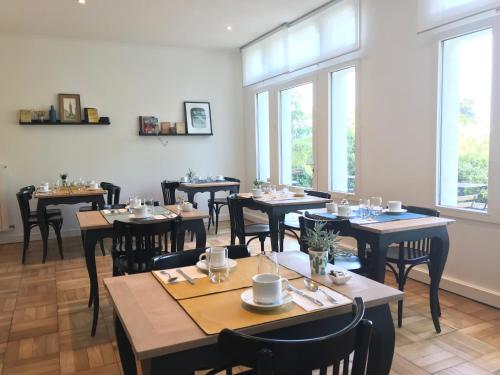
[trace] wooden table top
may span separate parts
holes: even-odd
[[[398,232],[409,230],[415,230],[449,225],[457,220],[441,217],[426,217],[424,218],[402,220],[398,220],[387,222],[367,224],[363,224],[351,223],[352,227],[368,231],[370,232],[382,234]],[[300,210],[301,213],[307,212],[314,215],[314,214],[327,213],[326,207],[320,209]]]
[[[37,191],[34,194],[34,198],[42,199],[47,198],[55,198],[71,196],[87,196],[102,195],[107,194],[106,190],[100,188],[91,190],[84,188],[80,190],[76,187],[66,187],[64,188],[58,188],[60,189],[50,191],[46,193]]]
[[[122,322],[137,359],[142,360],[197,347],[216,343],[217,335],[206,335],[194,322],[182,308],[164,289],[151,273],[143,273],[129,276],[108,278],[104,279],[104,284],[108,291],[115,310]],[[403,293],[395,289],[358,275],[353,274],[352,279],[345,285],[332,287],[338,292],[352,299],[356,297],[362,297],[367,307],[377,306],[396,300],[402,299]],[[342,306],[334,309],[326,309],[295,317],[263,324],[244,329],[242,332],[254,334],[316,320],[330,316],[350,312],[351,306]],[[305,276],[310,278],[310,269],[308,255],[297,251],[291,252],[278,253],[279,262],[285,266]],[[319,276],[312,279],[326,286],[332,286],[328,276]],[[339,267],[329,265],[328,270]]]
[[[109,223],[100,211],[88,211],[86,212],[78,212],[76,213],[79,224],[81,230],[102,229],[108,229],[113,227],[113,225]],[[192,209],[194,210],[190,212],[180,212],[180,217],[185,221],[203,219],[210,217],[207,212],[196,209]],[[165,206],[164,207],[173,212],[177,212],[177,209],[175,205]]]
[[[266,194],[261,198],[254,198],[252,193],[241,193],[237,196],[244,198],[253,198],[255,202],[270,206],[284,206],[291,205],[314,204],[319,204],[323,203],[325,204],[332,201],[332,199],[321,198],[308,195],[303,196],[299,197],[292,194],[290,194],[281,197],[277,196],[273,199],[270,194]]]
[[[210,181],[212,182],[192,183],[188,183],[182,182],[179,184],[183,187],[191,188],[195,188],[216,187],[221,186],[219,187],[232,186],[239,186],[240,184],[239,182],[229,181]]]

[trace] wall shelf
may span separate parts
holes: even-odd
[[[213,136],[213,134],[147,134],[139,133],[139,136],[144,136],[163,137],[167,137],[184,136]]]
[[[47,120],[42,122],[39,120],[31,120],[33,121],[28,123],[24,122],[19,122],[19,124],[24,126],[35,125],[45,125],[49,126],[68,125],[86,125],[91,127],[94,126],[107,126],[111,124],[110,121],[105,122],[93,123],[89,123],[88,121],[74,122],[62,122],[59,120],[56,121],[56,123],[52,123]]]

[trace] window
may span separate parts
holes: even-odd
[[[307,187],[313,187],[314,168],[313,145],[313,83],[309,83],[280,91],[280,106],[281,160],[281,183],[289,185]]]
[[[256,142],[257,148],[256,152],[257,158],[257,178],[261,181],[267,181],[270,177],[270,159],[269,126],[269,92],[265,91],[257,94],[256,97]]]
[[[438,201],[440,205],[472,210],[487,211],[488,203],[489,157],[492,80],[492,54],[493,50],[492,29],[487,29],[443,41],[441,48],[441,73],[440,144]]]
[[[356,121],[356,72],[355,67],[350,67],[331,73],[330,116],[330,190],[343,193],[355,193],[356,159],[355,125]]]

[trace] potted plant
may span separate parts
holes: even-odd
[[[335,249],[337,248],[337,244],[340,240],[338,234],[324,229],[326,222],[316,222],[313,228],[306,228],[305,241],[307,243],[311,269],[311,275],[325,275],[328,262],[333,257]]]
[[[262,182],[257,179],[255,179],[253,183],[253,186],[252,193],[254,197],[261,197],[262,195],[262,190],[261,188]]]
[[[195,176],[195,172],[190,168],[189,167],[187,174],[186,172],[186,176],[189,182],[193,182]]]
[[[62,181],[62,186],[66,187],[67,186],[68,186],[67,182],[68,174],[66,173],[62,173],[61,172],[60,177]]]

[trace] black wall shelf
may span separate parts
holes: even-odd
[[[147,134],[139,133],[139,136],[143,136],[162,137],[167,137],[184,136],[213,136],[213,134]]]
[[[111,124],[110,121],[105,122],[93,123],[89,123],[88,121],[74,122],[62,122],[58,119],[56,123],[52,123],[48,121],[32,120],[33,121],[28,123],[24,122],[19,122],[19,124],[24,126],[35,125],[45,125],[50,126],[50,125],[54,126],[63,125],[86,125],[90,127],[95,126],[106,126]]]

